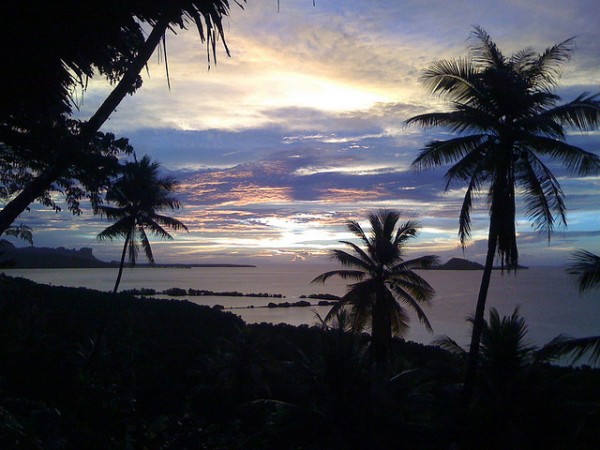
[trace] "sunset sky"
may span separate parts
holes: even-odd
[[[529,46],[539,51],[575,35],[577,47],[572,61],[565,66],[558,95],[566,102],[583,92],[600,92],[600,10],[597,0],[483,0],[477,1],[455,0],[315,0],[281,0],[279,10],[276,0],[248,0],[243,10],[232,4],[231,17],[224,22],[231,58],[219,47],[217,64],[207,70],[207,53],[194,28],[167,35],[167,51],[171,90],[167,86],[164,59],[157,53],[144,76],[144,86],[133,96],[126,99],[102,130],[128,137],[139,155],[149,154],[180,180],[178,196],[185,206],[173,214],[188,225],[191,233],[176,233],[174,241],[152,241],[157,262],[248,262],[256,264],[297,261],[317,261],[341,239],[350,238],[343,228],[345,219],[363,219],[368,211],[382,208],[401,209],[403,218],[420,220],[422,232],[409,248],[409,255],[438,254],[444,259],[463,256],[457,239],[458,215],[464,189],[458,185],[444,193],[443,170],[419,173],[408,170],[419,149],[431,138],[445,135],[444,130],[427,131],[402,125],[412,115],[444,108],[419,85],[420,74],[433,60],[465,56],[473,25],[483,26],[506,55]],[[569,228],[556,230],[549,244],[546,235],[534,231],[522,213],[518,216],[519,247],[522,265],[563,264],[573,250],[581,247],[600,254],[600,178],[569,178],[561,168],[555,168],[566,195]],[[107,223],[88,212],[76,218],[65,212],[56,214],[37,206],[19,219],[33,228],[36,246],[93,247],[95,255],[104,260],[118,259],[120,243],[98,243],[94,237]],[[483,201],[474,212],[473,239],[464,256],[482,263],[484,256],[488,217]],[[93,80],[84,95],[78,118],[88,118],[111,88],[100,80]],[[600,132],[571,136],[570,142],[600,154]]]

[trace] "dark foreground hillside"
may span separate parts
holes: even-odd
[[[391,368],[395,377],[387,384],[376,377],[370,362],[366,337],[356,337],[337,330],[264,324],[248,326],[234,315],[184,302],[118,296],[96,356],[89,359],[111,295],[91,290],[42,286],[25,280],[0,276],[0,449],[437,449],[452,448],[477,449],[594,449],[600,446],[600,374],[595,370],[532,365],[515,375],[506,370],[501,392],[484,378],[464,432],[457,434],[457,408],[463,364],[440,349],[396,340]]]

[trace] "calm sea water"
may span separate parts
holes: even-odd
[[[264,266],[253,268],[196,268],[186,269],[164,268],[137,268],[125,270],[120,289],[151,288],[161,291],[173,287],[211,290],[216,292],[235,291],[247,293],[285,294],[285,299],[241,297],[177,297],[208,306],[220,304],[249,323],[270,322],[296,325],[317,323],[315,312],[325,317],[330,307],[298,308],[265,308],[268,302],[297,301],[301,295],[317,293],[343,294],[346,289],[344,280],[332,279],[325,284],[311,284],[311,280],[322,272],[337,268],[333,266],[293,265]],[[600,334],[600,293],[596,291],[580,295],[574,278],[557,266],[519,271],[516,275],[493,272],[488,299],[488,306],[496,307],[501,314],[511,314],[516,306],[520,307],[521,315],[527,319],[530,340],[535,344],[544,344],[560,333],[580,337]],[[482,271],[424,271],[420,273],[436,290],[436,297],[431,308],[426,308],[426,313],[434,329],[434,335],[428,333],[412,313],[412,323],[407,338],[422,343],[429,343],[436,335],[447,335],[461,343],[467,344],[470,328],[465,320],[474,310]],[[108,291],[112,289],[117,273],[117,269],[13,269],[4,271],[7,275],[24,277],[40,283],[89,288]]]

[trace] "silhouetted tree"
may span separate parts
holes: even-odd
[[[101,2],[76,2],[69,0],[58,0],[53,2],[11,1],[4,5],[0,21],[4,34],[12,36],[0,48],[0,56],[4,63],[0,76],[0,159],[12,164],[15,160],[29,174],[17,188],[15,194],[0,212],[0,234],[36,199],[45,197],[46,193],[61,176],[68,180],[72,175],[67,173],[73,166],[85,169],[91,141],[95,139],[98,131],[126,95],[132,93],[141,86],[141,71],[169,29],[184,28],[191,24],[197,27],[201,40],[206,42],[208,50],[216,57],[216,40],[220,37],[227,52],[221,19],[229,13],[229,0],[120,1],[112,0]],[[71,112],[75,90],[84,88],[97,71],[116,85],[94,115],[84,122],[78,123],[76,129],[65,124],[65,119]]]
[[[486,406],[483,410],[492,416],[493,428],[497,430],[498,437],[493,448],[520,448],[522,428],[520,412],[527,404],[526,395],[532,388],[534,363],[537,359],[537,348],[526,339],[528,331],[525,319],[520,316],[518,306],[510,316],[501,316],[494,307],[489,310],[489,319],[483,325],[478,361],[482,388],[480,398]],[[433,343],[467,360],[469,354],[453,340],[446,336],[435,339]],[[474,318],[468,319],[473,324]]]
[[[471,212],[474,195],[486,191],[490,217],[487,254],[474,320],[464,392],[465,405],[469,404],[476,370],[487,295],[494,259],[497,254],[503,266],[510,270],[517,268],[518,258],[515,223],[516,217],[515,195],[520,194],[524,197],[527,215],[532,219],[534,228],[551,233],[556,221],[566,224],[564,196],[558,181],[544,160],[562,162],[571,173],[585,175],[599,172],[600,160],[597,155],[565,142],[567,128],[590,130],[597,128],[600,122],[600,108],[599,95],[582,94],[569,103],[557,104],[561,98],[554,93],[562,64],[569,60],[573,49],[573,39],[568,39],[538,54],[526,49],[507,58],[482,28],[474,28],[475,42],[470,46],[468,58],[434,62],[423,76],[423,83],[432,93],[448,102],[449,111],[424,114],[410,118],[407,123],[430,127],[445,127],[459,135],[452,139],[429,142],[412,164],[415,169],[425,169],[455,163],[446,173],[446,190],[454,182],[466,183],[467,187],[459,217],[459,238],[464,247],[471,234]]]
[[[348,268],[326,272],[315,278],[313,282],[324,282],[333,276],[357,281],[349,286],[349,290],[331,310],[325,318],[326,322],[345,317],[344,321],[351,331],[358,333],[370,327],[372,336],[372,348],[375,361],[381,365],[387,360],[392,336],[402,336],[408,328],[409,316],[401,303],[413,309],[428,331],[433,331],[421,305],[429,305],[434,295],[434,289],[413,269],[427,269],[437,264],[438,257],[430,255],[404,261],[404,245],[410,239],[416,237],[419,225],[412,220],[399,225],[400,216],[398,212],[381,210],[368,216],[372,231],[368,236],[357,221],[348,221],[347,228],[364,244],[364,249],[353,242],[339,241],[350,248],[350,253],[343,250],[333,250],[330,256]],[[341,310],[348,310],[345,315],[341,314]]]
[[[116,222],[97,235],[98,239],[102,240],[120,238],[124,239],[124,245],[120,261],[119,270],[113,293],[117,292],[121,278],[126,256],[128,255],[130,264],[135,266],[140,244],[149,262],[154,263],[154,259],[150,243],[146,231],[166,240],[173,238],[162,226],[166,226],[175,230],[188,229],[181,221],[159,213],[165,210],[173,210],[180,207],[180,203],[172,194],[177,182],[173,177],[160,177],[158,173],[160,165],[156,162],[152,162],[149,157],[145,156],[140,161],[126,163],[123,169],[123,174],[110,188],[106,195],[106,200],[117,206],[99,205],[96,212]]]

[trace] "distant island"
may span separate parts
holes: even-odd
[[[484,266],[482,264],[464,259],[460,258],[452,258],[446,262],[436,267],[432,268],[432,270],[483,270]],[[516,268],[520,270],[524,269],[528,269],[528,267],[519,265]],[[498,266],[494,266],[493,270],[500,270],[503,268]]]
[[[434,268],[434,270],[482,270],[485,268],[482,264],[464,259],[458,258],[453,258],[448,261]]]
[[[19,248],[14,246],[11,242],[3,239],[0,242],[0,268],[31,269],[74,268],[115,268],[119,266],[119,263],[115,261],[107,262],[99,260],[94,256],[92,248],[68,249],[61,247],[57,248],[37,247],[32,246]],[[237,264],[178,264],[136,264],[136,267],[175,268],[210,267],[257,267],[253,265]]]

